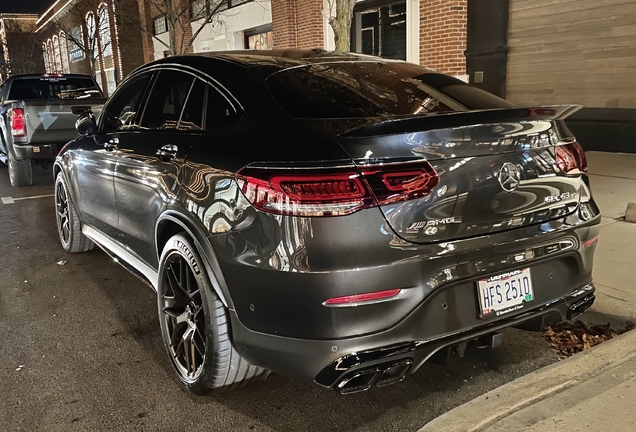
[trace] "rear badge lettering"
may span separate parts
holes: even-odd
[[[576,198],[578,194],[569,192],[565,192],[564,193],[557,195],[546,196],[545,201],[547,203],[555,203],[567,200],[571,200]]]
[[[449,217],[451,218],[446,218],[426,221],[416,222],[409,226],[408,230],[418,230],[423,228],[436,227],[442,225],[452,224],[455,223],[459,223],[459,221],[456,221],[454,217]],[[427,234],[432,235],[438,232],[436,230],[427,230]]]

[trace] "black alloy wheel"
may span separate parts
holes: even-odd
[[[63,180],[56,183],[55,196],[56,218],[60,240],[64,249],[67,249],[70,242],[69,208],[68,204],[69,204],[67,192]]]
[[[232,344],[229,312],[224,304],[217,296],[198,251],[189,237],[183,233],[172,236],[164,247],[160,258],[157,285],[159,315],[163,342],[179,381],[183,385],[191,392],[200,395],[221,392],[234,389],[261,378],[267,377],[268,371],[250,364],[237,351]]]
[[[173,251],[166,258],[162,269],[163,275],[163,284],[161,288],[161,312],[162,328],[166,329],[163,336],[173,363],[182,380],[187,383],[194,383],[202,373],[206,355],[205,322],[205,315],[202,302],[201,290],[191,265],[183,255],[177,251]]]
[[[73,253],[85,252],[93,249],[95,245],[88,237],[82,233],[80,218],[74,205],[71,199],[62,173],[60,172],[57,176],[55,182],[54,196],[56,221],[58,233],[61,245],[66,252]]]

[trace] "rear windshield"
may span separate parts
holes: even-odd
[[[71,77],[43,77],[41,78],[27,78],[17,79],[13,81],[9,94],[9,99],[22,100],[47,99],[82,99],[92,97],[98,97],[102,96],[102,92],[91,78]]]
[[[286,112],[293,118],[314,118],[391,117],[400,116],[485,109],[514,108],[513,104],[489,93],[449,76],[433,72],[423,67],[403,62],[360,62],[325,63],[289,69],[271,75],[267,80],[268,88],[273,96]]]

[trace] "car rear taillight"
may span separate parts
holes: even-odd
[[[237,173],[237,180],[243,193],[253,206],[261,210],[277,214],[307,216],[336,216],[349,214],[366,207],[373,206],[373,198],[365,186],[360,175],[355,169],[324,171],[320,170],[290,175],[287,170],[283,170],[252,168],[244,168]]]
[[[11,110],[11,132],[14,137],[22,137],[26,135],[26,128],[25,121],[24,112],[23,108],[15,108]]]
[[[584,151],[578,142],[574,142],[563,145],[556,146],[556,162],[561,171],[565,174],[574,174],[587,173],[587,163]]]
[[[242,192],[254,207],[270,213],[299,216],[338,216],[350,214],[365,208],[422,197],[428,194],[439,183],[439,178],[431,165],[427,162],[415,164],[383,165],[357,168],[319,169],[300,169],[292,171],[285,169],[246,167],[239,171],[236,177]]]
[[[364,167],[361,170],[365,179],[371,188],[379,204],[381,205],[423,197],[427,195],[436,187],[439,182],[439,176],[431,165],[427,161],[422,163],[393,164],[389,165]]]

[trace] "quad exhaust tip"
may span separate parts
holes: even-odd
[[[368,390],[373,386],[382,387],[401,382],[405,377],[412,365],[412,360],[407,359],[396,362],[389,363],[354,372],[346,376],[335,386],[335,390],[342,394],[349,394],[362,392]]]
[[[571,305],[568,310],[566,318],[569,320],[574,320],[590,308],[593,304],[595,299],[595,295],[590,295],[579,301]]]

